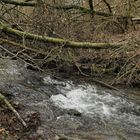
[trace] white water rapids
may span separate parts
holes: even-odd
[[[124,98],[118,96],[114,96],[111,92],[113,92],[114,91],[104,90],[99,90],[96,86],[87,84],[85,85],[76,85],[69,81],[68,83],[60,82],[56,80],[53,80],[49,77],[45,77],[43,82],[56,84],[56,87],[60,90],[62,94],[54,95],[51,96],[51,100],[53,101],[55,105],[65,109],[74,109],[78,111],[84,115],[90,117],[98,117],[105,120],[112,121],[116,123],[121,125],[122,122],[125,126],[131,125],[132,128],[133,126],[139,130],[140,130],[140,116],[136,114],[140,112],[140,106]]]
[[[54,79],[46,73],[35,72],[27,69],[25,64],[23,64],[19,61],[1,60],[0,63],[0,89],[14,98],[14,100],[25,106],[25,110],[22,110],[25,115],[32,111],[39,112],[40,116],[41,123],[39,127],[43,132],[43,138],[46,139],[50,136],[49,128],[51,131],[51,135],[58,134],[64,134],[73,138],[81,140],[89,139],[116,140],[140,140],[140,104],[139,99],[133,98],[133,94],[130,95],[126,93],[121,91],[121,93],[113,90],[109,90],[102,87],[98,85],[92,85],[87,83],[83,84],[74,81],[58,80]],[[138,95],[139,95],[139,90],[137,91]]]

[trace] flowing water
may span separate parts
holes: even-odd
[[[61,94],[51,96],[51,100],[53,101],[55,105],[65,109],[74,109],[80,112],[81,113],[85,116],[92,118],[100,118],[99,120],[107,127],[108,124],[112,124],[112,127],[118,127],[127,131],[129,131],[128,128],[132,128],[131,129],[132,132],[139,133],[140,131],[140,105],[137,104],[130,99],[117,95],[116,96],[111,92],[115,92],[116,91],[106,90],[103,88],[98,88],[98,86],[87,84],[73,84],[71,80],[66,83],[60,82],[52,80],[48,77],[46,77],[45,80],[46,82],[51,81],[51,83],[56,83],[58,84],[57,88],[61,91]],[[121,93],[118,94],[122,94],[122,91]]]
[[[0,62],[0,89],[8,92],[13,95],[16,100],[25,105],[25,114],[29,111],[38,111],[40,114],[42,123],[39,129],[43,130],[44,134],[44,139],[48,140],[47,139],[49,129],[53,129],[53,133],[54,133],[60,136],[66,136],[70,139],[80,140],[84,139],[91,140],[99,140],[97,139],[106,140],[140,140],[140,102],[137,102],[130,97],[128,98],[128,94],[122,91],[120,92],[104,88],[98,85],[86,83],[82,83],[69,80],[57,80],[52,78],[48,75],[44,73],[35,72],[26,69],[26,65],[20,64],[14,61],[6,61]],[[59,139],[54,136],[50,139]],[[74,115],[78,113],[80,115]]]

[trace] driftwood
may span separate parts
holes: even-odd
[[[4,32],[15,35],[22,38],[26,39],[30,39],[40,41],[47,43],[51,43],[61,45],[64,47],[77,48],[81,48],[85,49],[89,48],[94,49],[109,49],[118,48],[123,44],[117,43],[99,43],[85,42],[81,42],[71,41],[59,38],[55,38],[51,37],[38,35],[26,32],[21,31],[14,29],[11,28],[0,22],[0,29]]]
[[[27,127],[27,125],[24,120],[23,120],[19,114],[9,102],[6,98],[1,92],[0,94],[0,101],[3,101],[12,111],[22,124],[24,127]]]

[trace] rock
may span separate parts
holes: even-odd
[[[67,112],[69,115],[80,116],[82,115],[80,112],[74,109],[71,109],[67,110]]]

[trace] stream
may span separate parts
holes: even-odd
[[[36,133],[41,133],[41,137],[40,140],[48,140],[46,139],[55,140],[115,140],[140,140],[140,90],[138,90],[139,96],[134,98],[134,95],[128,94],[128,90],[120,89],[120,91],[116,91],[108,89],[99,85],[82,82],[73,81],[69,79],[63,79],[59,80],[44,72],[38,72],[32,71],[27,69],[27,65],[22,62],[14,60],[2,59],[0,62],[0,89],[8,94],[12,95],[13,99],[18,102],[19,102],[25,106],[22,116],[26,116],[30,112],[36,111],[40,113],[41,121],[40,125],[36,131]]]

